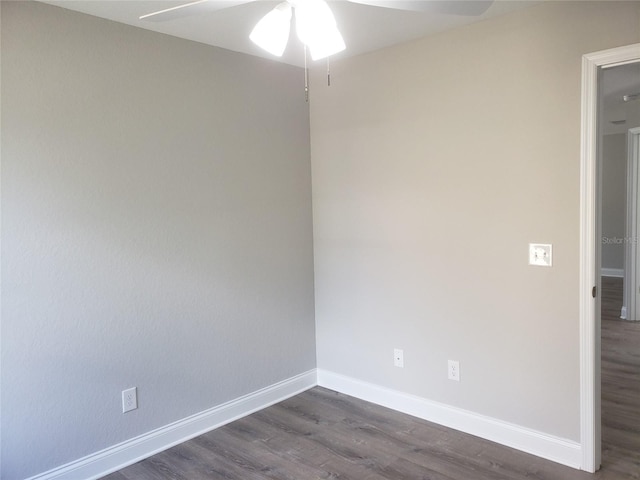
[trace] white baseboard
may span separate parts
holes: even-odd
[[[317,384],[316,370],[314,369],[244,396],[173,423],[65,465],[32,477],[27,480],[94,480],[132,464],[166,449],[267,407],[311,388]]]
[[[605,267],[601,268],[601,276],[609,277],[624,278],[624,269],[612,268],[603,268]]]
[[[467,433],[568,466],[579,469],[582,463],[581,445],[577,442],[564,439],[482,415],[369,383],[324,370],[318,368],[318,385],[336,391],[380,405],[435,423]]]
[[[464,410],[337,374],[322,369],[314,369],[226,403],[178,421],[70,463],[32,477],[26,480],[94,480],[151,456],[164,450],[305,391],[317,385],[333,390],[486,439],[578,469],[581,465],[582,457],[580,444]]]

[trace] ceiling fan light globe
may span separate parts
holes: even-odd
[[[295,5],[296,27],[296,31],[299,39],[310,49],[311,55],[313,60],[324,58],[345,49],[345,44],[341,34],[338,30],[335,18],[328,5],[324,0],[298,0]]]
[[[289,38],[291,17],[292,16],[291,7],[286,1],[277,6],[263,17],[256,25],[249,36],[252,42],[268,52],[278,57],[282,56],[286,47]]]
[[[345,50],[346,46],[343,37],[335,27],[333,30],[326,32],[321,41],[308,45],[309,47],[312,60],[317,60],[331,56],[341,51]]]

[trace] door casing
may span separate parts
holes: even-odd
[[[627,165],[626,226],[624,272],[624,319],[633,321],[637,320],[640,312],[638,289],[638,275],[640,271],[637,240],[639,236],[640,221],[639,220],[640,210],[638,210],[640,190],[640,128],[631,128],[628,132]]]
[[[599,70],[629,63],[640,62],[640,43],[583,55],[582,63],[582,92],[580,186],[580,279],[579,283],[580,349],[580,438],[582,454],[582,469],[589,472],[595,472],[600,466],[601,457],[600,370],[600,283],[600,210],[598,162]],[[595,287],[597,294],[595,298],[592,294]]]

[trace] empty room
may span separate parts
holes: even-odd
[[[640,314],[622,315],[640,298],[635,207],[640,147],[640,1],[374,0],[201,0],[128,0],[0,1],[0,476],[3,480],[398,479],[479,480],[483,479],[640,479]],[[612,197],[619,203],[615,214],[608,212]]]

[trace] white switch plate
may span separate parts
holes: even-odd
[[[394,349],[394,366],[401,368],[405,367],[404,366],[403,354],[403,350],[401,349]]]
[[[540,266],[552,266],[552,244],[539,244],[529,243],[529,265]]]

